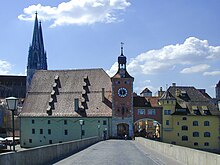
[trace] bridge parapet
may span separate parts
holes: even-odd
[[[46,164],[52,161],[60,159],[68,156],[79,151],[88,147],[96,143],[101,139],[97,137],[91,137],[93,138],[88,138],[80,140],[73,141],[43,146],[30,149],[17,152],[13,152],[1,154],[0,157],[0,164],[4,165],[21,164],[37,165]]]
[[[219,165],[220,163],[220,155],[208,152],[198,150],[180,146],[174,145],[156,141],[151,140],[140,137],[136,137],[135,140],[140,143],[144,146],[150,148],[154,148],[152,149],[156,150],[161,153],[173,158],[174,159],[188,165],[208,165],[206,164],[215,165]]]

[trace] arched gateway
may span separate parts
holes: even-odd
[[[129,135],[129,125],[125,123],[121,123],[117,125],[117,136],[120,137],[124,137],[125,135]]]

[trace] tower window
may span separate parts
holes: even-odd
[[[118,85],[120,84],[120,81],[118,81],[114,82]]]

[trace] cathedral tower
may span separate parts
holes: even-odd
[[[47,60],[46,53],[44,49],[43,37],[42,32],[41,22],[39,23],[38,24],[37,12],[36,14],[34,27],[32,43],[29,48],[28,58],[27,71],[27,80],[26,84],[27,92],[28,92],[29,87],[31,83],[32,78],[35,72],[35,70],[47,70]]]
[[[112,136],[115,137],[124,137],[124,135],[126,135],[132,137],[133,135],[133,85],[134,77],[130,76],[126,69],[126,58],[123,53],[123,43],[121,43],[121,54],[118,58],[118,70],[116,74],[111,78],[112,84]]]

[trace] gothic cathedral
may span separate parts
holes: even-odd
[[[47,70],[47,60],[46,53],[44,49],[43,37],[42,32],[41,22],[39,23],[38,24],[37,12],[36,14],[34,27],[32,43],[29,48],[28,61],[27,70],[26,87],[26,91],[28,92],[29,87],[31,83],[32,78],[36,70]]]
[[[133,135],[133,85],[134,77],[130,76],[126,69],[126,58],[123,53],[123,43],[121,43],[121,54],[118,58],[118,70],[116,74],[111,78],[112,84],[112,136],[115,137],[123,137],[126,135],[130,137],[134,136]]]

